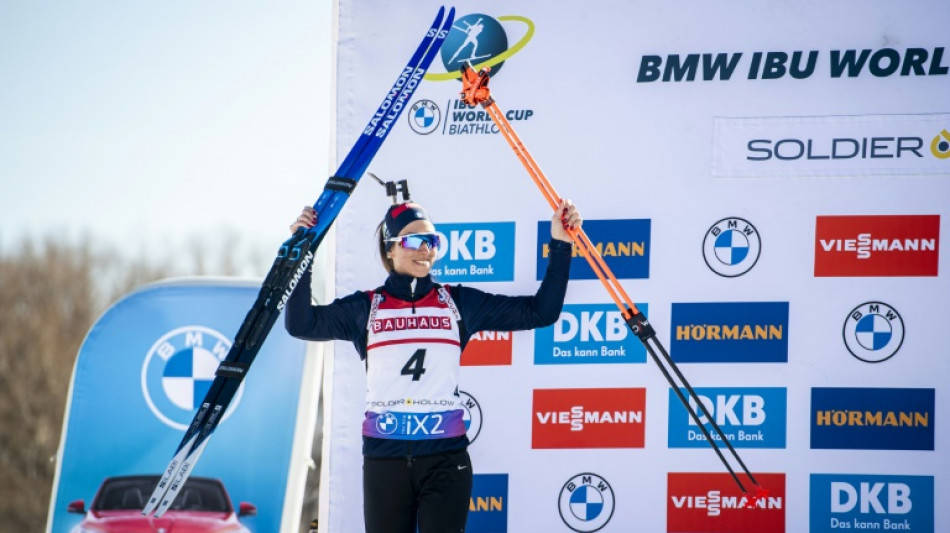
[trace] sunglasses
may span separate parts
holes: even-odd
[[[410,234],[393,238],[387,239],[386,242],[399,243],[404,249],[419,250],[423,243],[427,245],[429,249],[434,249],[439,248],[441,241],[439,235],[435,233],[418,233],[416,234]]]

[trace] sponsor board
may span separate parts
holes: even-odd
[[[532,424],[532,449],[563,448],[643,448],[644,444],[646,390],[642,388],[610,388],[592,389],[537,389],[533,391]]]
[[[750,495],[743,493],[729,473],[668,473],[667,514],[667,533],[674,533],[781,533],[785,533],[786,482],[784,473],[752,473],[760,485],[768,493],[754,502]]]
[[[617,279],[638,279],[649,278],[649,274],[651,219],[619,219],[617,220],[584,220],[583,227],[593,246],[598,252]],[[537,280],[541,280],[547,267],[549,251],[550,231],[550,221],[540,221],[538,225],[537,256],[537,265],[536,274]],[[597,279],[596,275],[579,249],[574,246],[570,275],[570,279]]]
[[[811,388],[811,449],[933,450],[934,450],[935,402],[935,390],[918,388]]]
[[[938,276],[940,215],[867,215],[863,216],[817,216],[816,223],[814,275],[818,277],[905,276]]]
[[[934,478],[930,476],[916,476],[869,474],[810,474],[810,507],[809,533],[828,533],[846,530],[871,530],[912,531],[918,533],[934,533]]]
[[[465,531],[471,533],[507,533],[508,515],[508,474],[499,474],[474,474],[469,509]]]
[[[788,328],[789,302],[715,302],[711,303],[672,303],[672,321],[670,351],[675,362],[694,363],[745,363],[760,362],[783,363],[788,362]]]
[[[646,351],[642,343],[632,332],[618,308],[611,304],[565,304],[556,322],[551,326],[534,329],[535,349],[534,364],[597,364],[646,363]],[[637,307],[646,315],[648,310],[647,304],[636,303]]]
[[[797,177],[864,176],[950,175],[950,113],[909,115],[877,115],[784,117],[716,118],[714,124],[713,176],[758,178]]]
[[[512,332],[479,331],[470,337],[462,353],[460,362],[461,366],[490,366],[495,365],[510,366],[512,362]]]
[[[731,444],[737,448],[786,448],[787,393],[785,388],[749,387],[720,387],[716,388],[695,388],[698,397]],[[669,425],[668,444],[669,448],[704,448],[708,446],[706,437],[686,410],[674,390],[670,388],[668,401]],[[723,441],[685,389],[681,391],[695,411],[713,439],[721,446]]]
[[[464,223],[436,224],[436,231],[444,244],[437,250],[436,261],[431,271],[434,278],[443,283],[456,282],[485,282],[514,281],[514,271],[515,222],[481,222],[479,223]]]

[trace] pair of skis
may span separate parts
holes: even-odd
[[[683,393],[685,389],[751,482],[758,489],[750,496],[753,506],[761,498],[767,496],[768,491],[759,485],[715,420],[658,339],[653,327],[642,312],[637,308],[582,229],[567,229],[569,234],[621,312],[628,326],[641,341],[682,403],[742,492],[749,493],[702,421]],[[467,61],[461,68],[463,86],[462,99],[468,105],[481,105],[489,114],[552,208],[556,210],[561,198],[547,179],[491,96],[488,86],[490,68],[486,67],[477,72]],[[674,373],[680,382],[679,386],[673,377]],[[662,354],[662,360],[656,353]]]
[[[237,391],[250,366],[300,278],[312,262],[317,248],[400,115],[440,49],[454,21],[455,9],[442,7],[421,42],[333,177],[329,179],[314,206],[319,220],[309,229],[298,229],[293,236],[282,244],[253,305],[247,314],[226,357],[219,365],[216,376],[201,405],[142,513],[160,518],[172,505]]]

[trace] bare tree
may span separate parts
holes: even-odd
[[[24,240],[5,255],[0,254],[0,519],[4,531],[44,531],[69,383],[81,343],[96,319],[112,302],[145,283],[176,275],[264,275],[271,262],[257,251],[243,253],[243,261],[237,258],[239,239],[234,235],[224,235],[204,243],[198,238],[191,240],[186,254],[173,260],[155,253],[141,253],[139,258],[131,258],[110,249],[98,249],[88,237],[77,243],[66,243],[50,238],[38,244]],[[301,520],[301,531],[316,515],[316,499],[307,498]],[[307,484],[307,494],[315,496],[319,472],[312,472]],[[320,438],[314,441],[314,457],[320,457]]]

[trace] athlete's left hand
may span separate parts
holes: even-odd
[[[555,214],[552,218],[551,229],[551,234],[552,238],[568,242],[573,242],[567,230],[570,229],[576,230],[581,228],[582,224],[582,219],[574,204],[568,199],[561,199]]]

